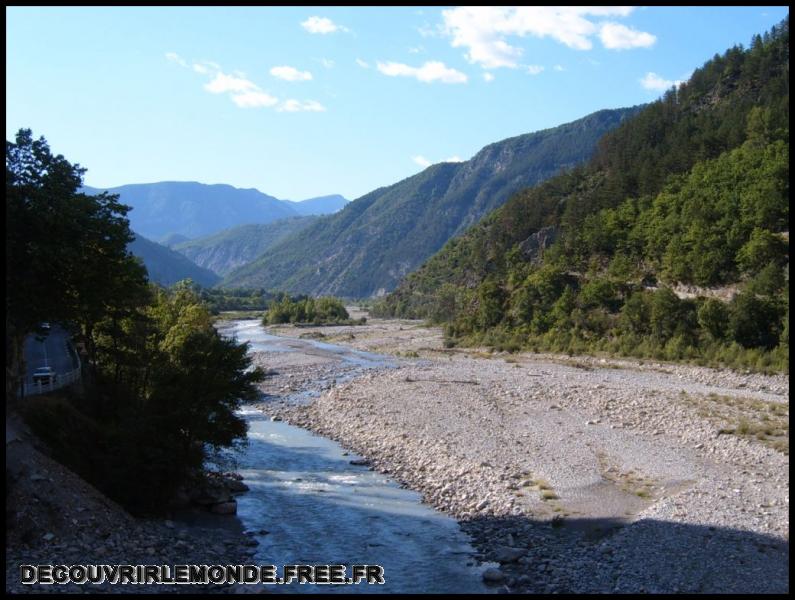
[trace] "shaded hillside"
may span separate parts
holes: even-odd
[[[201,285],[209,287],[217,283],[219,277],[211,271],[199,266],[181,254],[162,245],[151,241],[137,234],[136,239],[128,245],[128,250],[143,261],[150,280],[165,286],[169,286],[181,280],[189,278]]]
[[[603,110],[571,123],[554,128],[508,139],[485,147],[468,162],[437,164],[396,184],[376,190],[350,203],[339,213],[323,219],[272,249],[257,260],[229,274],[222,285],[258,287],[319,295],[326,294],[350,297],[365,297],[391,290],[402,277],[413,270],[452,237],[462,232],[486,214],[503,203],[515,191],[537,183],[564,169],[569,169],[590,157],[598,139],[628,116],[637,112],[637,108]]]
[[[764,368],[772,359],[742,349],[768,350],[788,343],[788,298],[784,289],[788,272],[788,135],[789,131],[788,26],[788,20],[764,36],[755,36],[749,49],[736,47],[704,64],[689,80],[604,137],[591,163],[519,194],[445,248],[409,277],[377,309],[380,314],[431,318],[452,323],[447,332],[454,338],[471,338],[569,350],[602,348],[672,358],[742,358],[745,363]],[[741,293],[728,305],[716,301],[680,300],[669,290],[653,290],[682,283],[702,286],[736,284]]]
[[[241,225],[209,236],[174,244],[173,249],[182,254],[198,265],[222,276],[237,268],[254,260],[273,246],[315,222],[318,217],[312,216],[302,216],[283,219],[266,224]]]

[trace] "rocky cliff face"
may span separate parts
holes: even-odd
[[[559,228],[554,226],[550,226],[542,228],[528,237],[525,241],[520,244],[520,248],[525,258],[529,261],[535,264],[540,263],[543,257],[544,250],[553,244],[559,238]]]

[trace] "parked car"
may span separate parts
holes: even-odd
[[[35,370],[32,377],[34,383],[47,384],[51,384],[57,382],[57,375],[53,368],[48,366],[40,367]]]

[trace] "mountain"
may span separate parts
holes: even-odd
[[[291,206],[302,215],[323,215],[336,213],[347,205],[349,201],[341,195],[329,195],[327,196],[318,197],[296,202],[290,201]]]
[[[176,233],[171,233],[158,240],[158,244],[159,243],[167,247],[172,248],[176,245],[191,240],[187,236]]]
[[[318,295],[331,294],[348,297],[365,297],[391,290],[402,277],[416,268],[446,242],[476,222],[485,214],[504,203],[512,193],[541,181],[564,169],[569,169],[590,157],[599,138],[640,109],[634,108],[600,111],[577,121],[554,128],[515,137],[485,147],[467,162],[436,164],[417,174],[391,186],[378,189],[346,205],[340,212],[326,217],[272,248],[257,260],[230,273],[222,282],[223,287],[258,287]]]
[[[193,238],[213,233],[233,226],[250,223],[265,223],[299,214],[291,205],[253,189],[239,189],[226,184],[209,185],[193,182],[161,182],[148,184],[132,184],[103,190],[85,187],[85,193],[97,193],[104,191],[120,195],[120,201],[134,208],[128,214],[132,229],[149,238],[160,239],[174,233]]]
[[[755,35],[749,48],[734,47],[695,70],[689,81],[666,94],[602,138],[590,163],[522,192],[445,247],[405,280],[377,307],[377,314],[426,318],[445,323],[452,343],[461,340],[513,348],[524,346],[570,352],[601,350],[666,359],[695,359],[756,368],[786,368],[788,352],[789,106],[788,19],[763,36]],[[696,289],[700,299],[682,291]]]
[[[219,277],[214,273],[197,265],[184,256],[162,245],[147,239],[136,233],[136,239],[128,245],[128,250],[133,254],[141,259],[146,267],[151,281],[167,286],[181,280],[189,278],[203,286],[210,287],[219,281]]]
[[[314,216],[300,216],[283,219],[266,224],[242,225],[208,236],[175,244],[172,248],[200,266],[222,276],[237,268],[254,260],[276,244],[314,223],[318,217]]]

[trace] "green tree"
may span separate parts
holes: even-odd
[[[779,342],[779,337],[782,331],[782,316],[775,302],[769,299],[760,298],[748,293],[739,293],[732,301],[730,305],[729,331],[732,338],[746,348],[760,348],[773,349]]]
[[[725,338],[728,326],[729,311],[727,305],[719,300],[712,298],[708,298],[698,309],[697,316],[699,325],[715,340],[722,340]]]
[[[135,306],[146,293],[146,271],[127,251],[127,244],[133,239],[126,216],[129,207],[119,204],[117,196],[106,194],[91,196],[79,193],[84,169],[70,163],[61,155],[53,156],[44,137],[35,140],[30,129],[21,129],[13,142],[6,142],[6,393],[14,395],[23,365],[22,344],[26,335],[42,320],[79,323],[90,357],[94,361],[94,328],[111,306],[119,316],[132,313]]]
[[[736,261],[742,272],[754,274],[760,271],[770,263],[781,265],[787,260],[788,246],[780,236],[762,228],[754,228],[747,243],[737,252]]]
[[[681,319],[680,312],[681,302],[674,292],[668,288],[664,288],[655,292],[652,296],[650,311],[650,327],[652,335],[659,341],[665,342],[674,336],[680,324]]]

